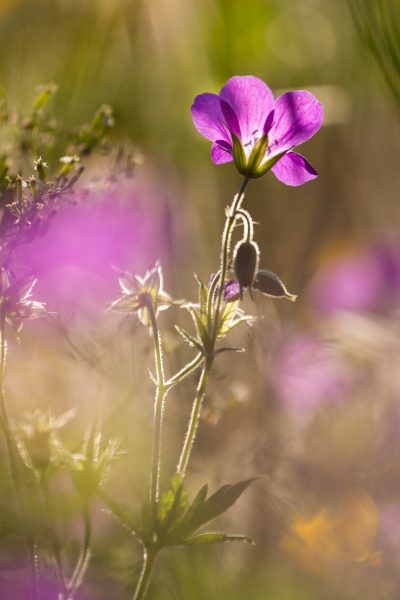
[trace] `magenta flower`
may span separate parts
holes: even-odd
[[[249,177],[259,177],[271,169],[277,179],[287,185],[298,186],[317,177],[317,172],[301,155],[291,150],[313,136],[321,126],[323,118],[323,106],[310,92],[302,90],[284,93],[275,101],[272,92],[263,81],[253,76],[234,76],[222,88],[219,94],[205,93],[196,97],[192,107],[193,121],[198,131],[212,143],[211,156],[214,163],[219,164],[234,161],[239,171]]]

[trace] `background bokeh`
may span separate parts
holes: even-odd
[[[175,297],[196,301],[195,271],[206,283],[217,267],[224,209],[241,183],[232,164],[216,167],[210,163],[208,143],[196,133],[189,112],[195,94],[217,91],[233,74],[253,74],[265,80],[276,94],[291,89],[310,89],[325,106],[324,128],[304,147],[304,153],[320,174],[318,179],[300,188],[286,188],[270,174],[250,184],[245,202],[255,221],[262,266],[277,273],[298,297],[297,303],[246,298],[244,308],[261,319],[233,335],[235,344],[245,346],[248,352],[217,360],[187,483],[192,494],[207,480],[212,487],[255,475],[260,478],[217,526],[248,534],[257,545],[174,550],[161,556],[149,598],[156,600],[285,599],[398,599],[400,586],[400,166],[400,4],[398,0],[247,0],[0,0],[0,81],[5,98],[22,112],[31,106],[37,84],[55,82],[60,88],[53,101],[55,117],[68,126],[88,120],[101,103],[112,105],[116,122],[108,141],[115,147],[129,140],[138,156],[132,179],[102,185],[111,172],[109,156],[91,156],[77,203],[60,210],[48,235],[20,252],[17,263],[39,274],[36,296],[60,317],[26,324],[19,343],[9,344],[6,390],[12,418],[17,422],[26,411],[51,408],[56,416],[73,407],[77,416],[62,430],[63,443],[73,450],[94,418],[102,418],[105,438],[118,437],[125,454],[114,466],[106,490],[137,510],[145,495],[150,456],[153,390],[146,369],[152,366],[151,339],[135,320],[103,311],[119,293],[114,267],[142,272],[159,257],[164,270],[166,290]],[[80,599],[129,598],[141,561],[139,547],[98,502],[93,507],[96,523],[93,556]],[[170,394],[165,417],[164,481],[174,468],[196,382],[194,377]],[[81,526],[72,490],[61,480],[53,486],[68,558],[77,552]],[[168,370],[177,370],[188,355],[172,323],[190,324],[180,308],[162,314]],[[0,598],[9,598],[16,573],[22,573],[18,541],[4,537],[0,550]],[[56,148],[48,148],[47,162],[55,161]],[[2,453],[2,487],[8,473]]]

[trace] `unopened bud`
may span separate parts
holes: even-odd
[[[266,270],[259,270],[255,276],[253,284],[253,288],[258,290],[268,296],[276,298],[286,298],[292,301],[296,300],[297,296],[292,294],[288,292],[285,286],[276,274],[270,271]]]
[[[241,296],[243,288],[251,287],[258,267],[259,252],[258,245],[253,241],[241,241],[236,246],[234,254],[234,271],[240,286]]]

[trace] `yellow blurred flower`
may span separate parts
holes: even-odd
[[[364,489],[352,489],[342,496],[334,507],[329,509],[322,507],[317,514],[309,518],[305,518],[299,515],[295,516],[288,532],[281,538],[280,547],[294,558],[306,570],[317,575],[326,575],[349,564],[360,563],[366,563],[371,566],[378,567],[381,563],[381,552],[374,548],[378,524],[378,514],[376,506],[372,498]]]

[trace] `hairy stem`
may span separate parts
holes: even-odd
[[[212,320],[212,347],[205,359],[205,362],[200,377],[186,435],[177,468],[177,473],[184,478],[198,427],[202,406],[210,371],[214,360],[214,351],[218,328],[219,316],[223,294],[225,278],[227,273],[230,244],[234,225],[244,197],[249,178],[245,176],[238,193],[234,198],[227,217],[222,238],[221,261],[220,272],[219,277],[215,277],[209,290],[208,315],[209,319]],[[216,299],[215,311],[212,311],[214,293],[219,282]]]
[[[92,525],[88,501],[85,501],[82,510],[82,515],[84,523],[84,533],[81,551],[79,558],[72,577],[68,587],[70,588],[69,599],[72,600],[78,587],[80,586],[87,567],[90,556],[90,549],[92,530]]]
[[[180,457],[177,468],[177,473],[182,477],[184,477],[197,430],[203,401],[210,370],[212,365],[212,361],[210,362],[207,361],[203,367],[198,386],[194,402],[187,432]]]
[[[163,357],[161,340],[155,311],[151,297],[146,300],[146,306],[149,311],[153,335],[157,381],[154,408],[154,425],[152,455],[151,480],[150,487],[150,501],[154,506],[158,500],[159,494],[159,485],[161,462],[162,423],[164,404],[165,398],[169,388],[165,384],[165,379],[163,365]]]
[[[143,564],[141,573],[136,589],[134,593],[133,600],[142,600],[145,596],[148,586],[153,569],[154,563],[157,553],[155,550],[149,550],[144,547]]]

